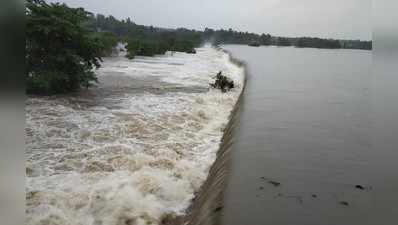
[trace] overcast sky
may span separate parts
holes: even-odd
[[[226,29],[231,28],[237,30],[291,37],[296,36],[312,36],[349,39],[371,39],[371,14],[372,6],[371,0],[57,0],[74,7],[83,7],[92,12],[115,16],[120,19],[129,17],[137,24],[171,28],[182,27],[202,30],[206,27],[217,29],[222,28]]]

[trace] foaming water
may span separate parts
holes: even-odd
[[[27,118],[26,136],[27,174],[26,186],[27,198],[27,224],[55,224],[92,225],[145,224],[161,224],[184,214],[207,177],[209,169],[216,157],[224,127],[242,89],[243,79],[243,69],[231,63],[228,55],[210,47],[199,48],[196,55],[177,53],[152,58],[142,57],[130,61],[122,56],[105,59],[102,68],[97,71],[100,82],[98,87],[72,95],[47,97],[29,97],[26,104]],[[207,88],[215,75],[220,70],[238,84],[236,88],[227,93]]]

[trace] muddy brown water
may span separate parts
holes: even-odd
[[[246,46],[229,45],[223,47],[248,64],[249,76],[242,104],[240,123],[231,152],[231,168],[222,211],[222,225],[338,225],[374,224],[373,204],[375,195],[380,194],[381,183],[376,182],[379,168],[383,165],[383,160],[375,159],[376,151],[372,148],[371,91],[372,80],[371,73],[372,60],[371,51],[310,49],[266,47],[254,48]]]
[[[198,49],[197,55],[179,54],[150,58],[140,58],[130,61],[121,56],[104,60],[102,67],[98,72],[99,86],[66,95],[48,96],[29,96],[26,101],[26,202],[27,223],[35,224],[185,224],[184,213],[206,178],[208,170],[215,158],[223,132],[222,128],[228,123],[228,116],[241,92],[239,87],[243,77],[243,70],[231,64],[227,55],[208,46]],[[223,71],[238,83],[237,88],[226,93],[209,89],[209,84],[217,71]]]

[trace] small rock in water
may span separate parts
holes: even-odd
[[[317,195],[315,194],[310,195],[314,198],[317,198]]]
[[[279,182],[273,181],[269,181],[269,183],[275,186],[279,186],[282,184]]]
[[[365,187],[361,185],[356,185],[355,187],[356,189],[365,190]]]
[[[346,201],[340,201],[340,204],[345,206],[349,206],[349,203]]]
[[[265,188],[262,186],[260,186],[259,189],[262,190]]]

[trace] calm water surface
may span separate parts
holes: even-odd
[[[377,157],[372,145],[372,122],[371,118],[372,106],[372,56],[370,51],[350,50],[331,50],[266,47],[255,48],[245,46],[229,45],[224,47],[237,57],[248,63],[249,75],[248,84],[243,103],[240,128],[237,133],[232,156],[232,166],[229,184],[227,188],[223,220],[223,225],[341,225],[374,224],[369,221],[375,217],[372,210],[375,193],[380,190],[377,169],[384,164],[382,160],[375,162]],[[269,183],[273,181],[278,182],[279,186]],[[360,184],[363,190],[355,187]]]

